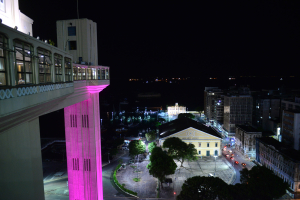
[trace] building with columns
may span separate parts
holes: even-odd
[[[44,195],[42,162],[40,138],[39,116],[64,108],[68,175],[69,200],[103,200],[102,174],[101,151],[101,136],[99,102],[99,93],[110,84],[109,67],[100,66],[95,63],[74,63],[74,56],[65,50],[50,45],[29,35],[12,28],[4,24],[0,24],[0,145],[0,199],[14,199],[31,200],[36,199],[40,200],[45,199]],[[5,1],[7,5],[18,1]]]

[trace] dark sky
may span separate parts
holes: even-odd
[[[258,1],[254,3],[250,1],[245,1],[230,3],[226,1],[193,4],[189,3],[175,3],[171,1],[132,1],[112,2],[108,3],[104,1],[79,0],[79,17],[91,19],[98,24],[98,41],[99,65],[111,66],[111,78],[120,78],[158,76],[188,76],[193,77],[202,76],[253,75],[298,75],[299,70],[300,24],[300,1]],[[32,1],[19,0],[20,10],[34,20],[33,29],[34,37],[39,36],[43,39],[56,39],[56,20],[60,20],[77,18],[76,1],[55,0],[51,1],[30,0]]]

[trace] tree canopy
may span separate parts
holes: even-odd
[[[148,144],[148,149],[150,153],[151,153],[156,146],[156,142],[152,142]]]
[[[263,166],[254,166],[250,171],[246,168],[244,168],[240,173],[240,180],[242,184],[247,186],[246,189],[248,191],[248,195],[249,195],[247,199],[254,200],[265,199],[267,200],[275,198],[279,198],[285,194],[287,189],[289,188],[289,185],[282,180],[281,178],[276,175],[272,171],[267,168]]]
[[[226,183],[221,179],[217,177],[212,177],[196,176],[187,179],[182,186],[182,190],[180,194],[177,196],[177,200],[185,200],[189,199],[198,200],[214,200],[218,198],[220,200],[230,200],[232,199],[230,193],[228,189],[228,184]]]
[[[150,157],[150,162],[147,166],[147,167],[149,170],[150,175],[157,178],[161,183],[164,182],[165,176],[168,175],[174,174],[177,167],[177,166],[173,159],[165,153],[163,151],[161,147],[155,147],[154,149],[153,147],[152,153]]]
[[[178,115],[178,119],[187,117],[188,118],[194,119],[195,117],[193,114],[189,113],[181,113]]]
[[[151,131],[151,132],[145,134],[147,141],[150,142],[156,139],[156,132],[155,131]]]
[[[134,140],[130,142],[129,145],[129,154],[135,156],[136,156],[140,154],[144,153],[146,148],[144,142],[143,142],[139,140]]]
[[[177,160],[181,163],[181,167],[183,167],[183,164],[185,160],[196,160],[197,158],[197,150],[196,150],[194,145],[192,144],[188,144],[184,142],[179,138],[175,137],[171,137],[166,139],[163,144],[163,148],[168,148],[168,153],[172,158]]]

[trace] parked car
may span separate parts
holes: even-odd
[[[237,161],[235,161],[235,164],[239,164],[239,162]]]
[[[241,164],[244,168],[246,165],[245,163],[241,163]]]

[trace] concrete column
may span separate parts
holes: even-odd
[[[0,199],[17,199],[28,200],[39,199],[44,200],[43,173],[40,140],[39,120],[37,117],[36,119],[20,124],[0,134]]]
[[[70,106],[65,108],[64,107],[65,123],[66,149],[67,151],[68,178],[69,198],[72,200],[78,199],[83,200],[103,200],[102,172],[101,149],[100,117],[99,110],[99,93],[91,93],[89,99]]]

